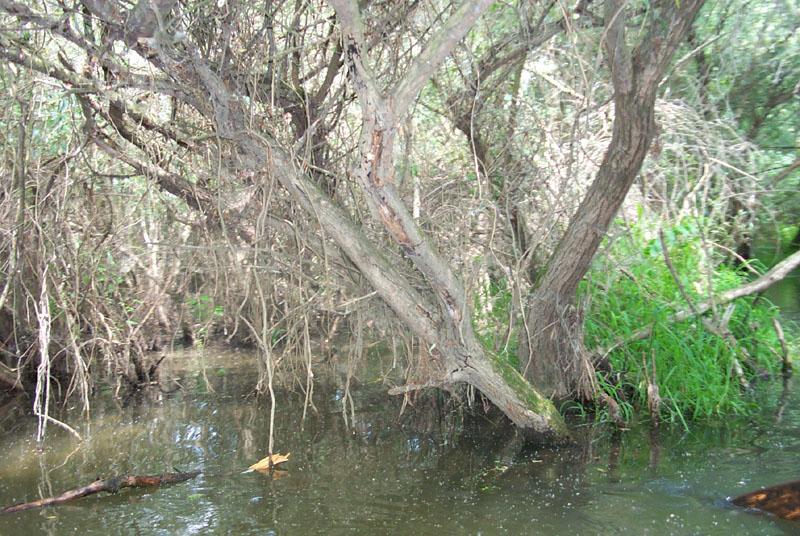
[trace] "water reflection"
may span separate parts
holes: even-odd
[[[90,422],[76,423],[73,414],[57,415],[77,427],[86,439],[83,445],[56,429],[41,453],[35,449],[35,421],[0,407],[0,449],[5,454],[0,466],[0,505],[59,493],[115,473],[146,474],[200,468],[204,474],[190,482],[154,490],[127,490],[115,496],[89,497],[64,506],[0,518],[0,534],[58,534],[76,531],[90,534],[451,534],[780,534],[798,526],[729,508],[723,499],[758,486],[797,478],[797,461],[800,457],[800,417],[796,384],[771,397],[773,410],[760,419],[694,428],[691,434],[666,425],[656,432],[640,427],[624,433],[585,426],[578,430],[579,442],[556,450],[529,445],[507,427],[494,425],[493,417],[452,411],[443,416],[441,397],[418,397],[413,410],[400,414],[400,400],[388,398],[380,385],[361,383],[352,393],[356,418],[346,426],[335,385],[316,387],[315,408],[302,423],[303,396],[281,394],[276,431],[276,450],[292,453],[285,478],[274,479],[257,473],[243,475],[239,472],[266,454],[269,403],[251,395],[253,376],[249,371],[232,369],[221,374],[186,374],[182,389],[171,393],[147,392],[120,403],[110,397],[96,402]],[[213,370],[215,359],[207,355],[207,365]]]

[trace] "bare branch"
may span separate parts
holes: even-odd
[[[694,308],[677,312],[666,319],[666,323],[677,323],[704,313],[713,307],[727,303],[739,298],[762,292],[783,279],[791,272],[800,265],[800,252],[799,250],[776,265],[760,278],[736,288],[724,292],[717,296],[695,305]],[[595,350],[594,353],[604,356],[619,347],[630,343],[645,339],[651,335],[655,327],[654,323],[628,337],[617,341],[609,347]]]
[[[423,86],[427,83],[442,63],[469,31],[477,20],[492,3],[492,0],[480,0],[474,1],[466,0],[446,22],[437,35],[432,38],[420,55],[415,58],[403,79],[397,84],[392,92],[394,113],[399,120],[403,117]]]
[[[362,102],[371,102],[375,105],[384,108],[382,93],[372,72],[362,58],[363,52],[366,48],[364,42],[363,25],[356,0],[329,0],[336,11],[338,20],[343,32],[344,47],[351,70],[351,75],[354,86]]]

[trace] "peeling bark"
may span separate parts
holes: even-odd
[[[430,379],[434,382],[449,383],[465,382],[479,389],[519,427],[564,438],[567,434],[560,416],[550,401],[540,395],[518,373],[487,355],[474,334],[471,322],[471,313],[463,284],[421,231],[394,189],[393,145],[398,125],[420,89],[491,2],[464,2],[444,24],[442,30],[433,37],[392,92],[386,97],[378,89],[378,84],[363,58],[363,32],[357,4],[350,0],[331,0],[344,34],[347,67],[362,108],[361,158],[354,172],[367,198],[374,215],[405,255],[424,276],[429,286],[430,303],[437,309],[432,325],[422,333],[416,333],[433,348],[445,377]],[[376,287],[389,305],[401,318],[409,315],[396,301]]]

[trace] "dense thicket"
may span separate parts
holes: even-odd
[[[734,386],[775,367],[765,356],[780,344],[769,313],[738,314],[719,298],[756,275],[726,275],[730,264],[747,265],[754,235],[766,223],[778,229],[787,250],[798,240],[798,89],[800,85],[800,8],[796,1],[709,3],[695,0],[639,2],[473,2],[156,0],[0,2],[0,75],[2,110],[0,377],[4,385],[36,388],[38,411],[46,411],[50,388],[79,394],[87,408],[93,382],[100,378],[136,387],[151,382],[163,352],[177,343],[219,340],[258,347],[259,389],[271,389],[275,372],[313,396],[313,369],[323,360],[342,366],[348,379],[364,368],[369,343],[382,340],[395,357],[385,375],[400,395],[435,386],[456,393],[479,391],[520,427],[560,435],[564,430],[550,397],[613,401],[601,393],[638,385],[642,404],[659,384],[654,360],[681,369],[685,350],[652,334],[682,316],[710,338],[722,357],[693,361]],[[645,296],[657,303],[657,313],[624,326],[608,320]],[[797,264],[791,261],[749,290],[759,290]],[[623,274],[626,280],[585,277],[594,262],[599,274]],[[586,348],[584,318],[591,319]]]

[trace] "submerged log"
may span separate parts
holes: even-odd
[[[770,513],[783,519],[800,521],[800,481],[793,481],[762,489],[742,495],[732,499],[732,503],[737,506],[751,508]]]
[[[6,507],[0,510],[0,514],[12,513],[37,508],[62,504],[78,498],[102,492],[116,493],[119,489],[129,487],[151,487],[180,482],[194,478],[202,471],[196,470],[183,473],[167,473],[160,475],[144,476],[130,475],[117,477],[101,480],[97,480],[86,486],[68,491],[56,496]]]

